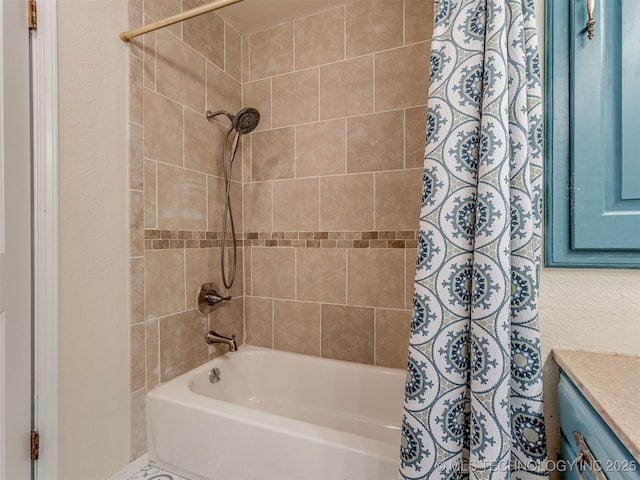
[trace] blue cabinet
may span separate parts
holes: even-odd
[[[595,35],[591,41],[586,36],[587,0],[548,0],[546,24],[546,161],[545,170],[547,190],[546,195],[545,254],[547,266],[569,266],[623,268],[640,268],[640,0],[595,0]]]
[[[558,404],[562,446],[564,478],[568,480],[579,480],[578,473],[578,467],[575,462],[581,451],[588,451],[593,458],[593,469],[599,469],[607,480],[640,480],[640,464],[625,447],[576,387],[565,373],[561,372],[558,388]],[[584,467],[584,476],[589,480],[596,478],[588,468]],[[576,440],[576,432],[583,443],[579,445]]]

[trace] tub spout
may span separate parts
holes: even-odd
[[[209,345],[220,343],[228,345],[230,351],[236,351],[237,349],[236,339],[235,335],[228,337],[221,335],[217,334],[214,330],[210,330],[206,337],[206,343]]]

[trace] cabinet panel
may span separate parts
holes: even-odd
[[[588,40],[585,26],[587,21],[586,0],[554,0],[547,2],[547,86],[546,94],[547,140],[546,170],[547,198],[545,255],[547,266],[567,266],[640,268],[640,140],[640,88],[640,55],[636,52],[640,41],[640,0],[596,0],[595,21],[595,38]]]
[[[573,432],[578,430],[583,436],[586,444],[598,462],[608,480],[640,480],[640,467],[637,462],[596,411],[579,391],[565,373],[561,371],[560,380],[558,387],[558,405],[560,425],[563,444],[563,455],[571,472],[566,478],[572,478],[575,473],[575,464],[571,464],[578,456],[578,448],[573,437]],[[587,474],[588,478],[594,478]]]

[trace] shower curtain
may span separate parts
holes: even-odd
[[[543,132],[540,72],[533,0],[441,0],[436,3],[435,25],[430,62],[430,85],[420,227],[402,433],[400,479],[518,479],[547,478],[546,444],[542,403],[542,372],[537,307],[541,243]]]

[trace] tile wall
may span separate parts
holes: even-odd
[[[261,124],[244,146],[245,318],[246,343],[342,360],[396,367],[405,367],[411,313],[421,187],[433,2],[426,0],[363,0],[295,20],[243,38],[243,105],[257,107],[262,114]]]
[[[130,139],[130,278],[131,282],[130,315],[132,460],[146,452],[144,403],[146,391],[224,352],[222,348],[209,348],[203,339],[210,328],[243,339],[243,301],[242,248],[240,252],[239,274],[230,294],[235,298],[207,316],[199,313],[196,307],[196,297],[199,286],[206,281],[213,281],[221,285],[219,268],[221,219],[224,187],[220,160],[226,125],[209,123],[204,116],[205,109],[237,111],[241,104],[241,37],[216,14],[210,14],[134,39],[130,48],[130,108],[129,117]],[[131,27],[157,20],[204,3],[196,0],[145,0],[131,0],[129,9]],[[237,229],[242,234],[242,163],[241,151],[234,165],[233,198]]]
[[[242,37],[214,12],[135,39],[130,46],[130,155],[131,407],[132,460],[146,452],[144,398],[148,390],[224,352],[205,346],[204,335],[210,327],[255,345],[359,362],[404,368],[411,310],[425,127],[429,52],[433,9],[432,0],[362,0]],[[227,124],[209,124],[202,113],[207,109],[236,112],[243,106],[258,107],[262,116],[259,128],[243,140],[234,165],[232,195],[236,228],[241,238],[238,278],[230,293],[235,298],[208,316],[197,313],[195,298],[199,285],[209,280],[221,284],[219,263],[223,196],[221,153]],[[205,3],[199,0],[144,0],[130,0],[130,26],[135,27]]]

